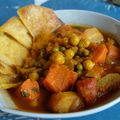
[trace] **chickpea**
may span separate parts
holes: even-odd
[[[86,48],[90,45],[90,41],[86,39],[87,40],[81,40],[79,43],[79,47],[82,48]]]
[[[84,68],[89,71],[90,70],[94,67],[95,63],[93,61],[89,60],[85,60],[83,63]]]
[[[78,36],[74,34],[73,34],[70,40],[70,44],[74,46],[78,45],[81,38]]]
[[[78,47],[72,47],[71,49],[76,53],[77,53],[78,49]]]
[[[82,71],[83,69],[83,68],[82,64],[79,63],[76,67],[77,70]]]
[[[38,80],[39,78],[39,74],[37,72],[33,72],[29,74],[29,78],[32,80]]]
[[[68,59],[72,59],[74,57],[75,53],[72,49],[69,49],[65,50],[65,55]]]
[[[64,55],[63,53],[58,51],[58,52],[53,53],[53,55],[51,57],[52,62],[59,64],[64,64],[65,60]]]
[[[69,38],[65,37],[63,39],[63,45],[66,45],[68,43],[68,39]]]

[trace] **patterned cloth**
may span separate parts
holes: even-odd
[[[113,17],[119,20],[120,20],[120,8],[119,6],[111,5],[110,3],[106,3],[105,0],[48,0],[50,1],[45,0],[43,1],[48,1],[43,4],[43,6],[44,6],[52,8],[55,10],[62,9],[78,9],[87,10],[96,11]],[[16,15],[16,9],[18,9],[20,7],[24,6],[28,4],[32,4],[34,3],[34,0],[4,0],[0,0],[0,25],[2,24],[11,17],[15,15]],[[112,107],[111,108],[96,114],[87,116],[85,117],[69,119],[70,120],[120,120],[120,103]],[[36,118],[32,118],[21,116],[19,116],[2,112],[1,110],[0,112],[0,120],[41,120],[43,119]],[[38,0],[35,0],[36,1],[38,1],[35,3],[39,3]],[[65,120],[69,120],[67,119],[62,119]]]

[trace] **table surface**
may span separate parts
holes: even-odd
[[[110,3],[106,3],[105,0],[49,0],[43,4],[43,6],[48,7],[49,7],[55,10],[64,9],[78,9],[94,11],[102,13],[113,17],[119,20],[120,20],[120,8],[119,6],[111,5]],[[2,24],[11,17],[15,15],[16,15],[16,9],[18,9],[18,8],[29,4],[33,4],[36,2],[33,0],[0,0],[0,25]],[[71,120],[106,120],[120,120],[120,103],[106,110],[99,113],[98,113],[84,117],[74,118],[68,119]],[[0,120],[42,120],[38,118],[32,118],[21,116],[19,116],[2,112],[1,110],[0,113]],[[39,0],[35,0],[37,1]],[[64,118],[63,120],[65,120]]]

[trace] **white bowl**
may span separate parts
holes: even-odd
[[[112,33],[117,36],[119,44],[120,42],[120,21],[114,19],[105,15],[100,14],[95,12],[86,11],[78,10],[57,10],[59,11],[55,11],[57,15],[64,23],[78,25],[90,25],[95,26],[108,32]],[[45,113],[38,113],[26,112],[15,109],[14,103],[12,102],[10,98],[8,100],[8,98],[4,96],[5,91],[1,91],[0,94],[0,108],[2,111],[19,115],[34,117],[45,118],[64,118],[79,117],[88,115],[102,111],[120,102],[120,91],[118,91],[111,96],[108,100],[104,101],[98,106],[94,108],[88,109],[90,110],[85,110],[80,112],[68,113],[61,114]],[[8,96],[7,94],[6,96]]]

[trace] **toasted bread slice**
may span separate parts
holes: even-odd
[[[7,75],[11,75],[15,74],[15,73],[14,69],[10,66],[0,61],[0,74]]]
[[[0,74],[0,89],[7,89],[15,87],[19,85],[20,85],[21,81],[16,78],[18,76],[14,75],[11,75],[11,76]]]
[[[30,48],[32,44],[32,37],[29,35],[27,30],[22,23],[19,18],[15,17],[13,17],[10,19],[5,23],[1,26],[1,30],[4,32],[5,32],[14,38],[20,43],[24,46],[28,48]]]
[[[21,20],[24,24],[33,37],[34,38],[35,38],[39,35],[43,35],[44,33],[48,33],[47,34],[52,32],[62,25],[63,24],[60,20],[55,14],[53,11],[53,10],[43,7],[35,5],[29,5],[27,6],[26,6],[22,8],[18,9],[18,11],[17,12]]]
[[[6,75],[0,74],[0,84],[6,84],[19,82],[19,80],[15,78],[18,77],[14,74],[15,75]]]
[[[0,60],[9,65],[16,65],[21,66],[26,58],[28,54],[29,53],[27,48],[24,47],[18,43],[13,39],[2,33],[0,33]]]

